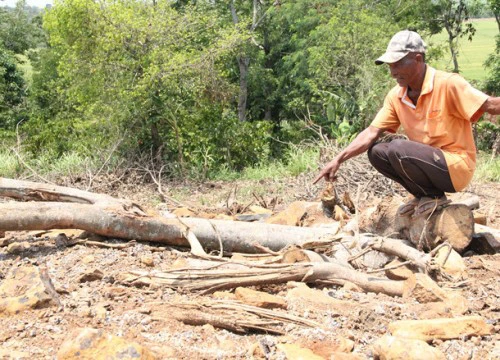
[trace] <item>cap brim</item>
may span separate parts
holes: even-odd
[[[398,61],[405,57],[410,51],[406,51],[408,52],[387,52],[382,55],[382,56],[375,60],[375,65],[380,65],[386,63],[390,64]]]

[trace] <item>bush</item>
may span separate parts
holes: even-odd
[[[488,68],[490,72],[488,77],[485,83],[485,91],[490,94],[494,94],[499,95],[500,93],[500,35],[497,35],[496,40],[496,48],[494,53],[489,56],[485,64],[486,68]]]
[[[185,137],[183,150],[186,162],[192,177],[199,177],[204,178],[224,168],[240,171],[246,167],[250,167],[262,163],[266,163],[270,154],[270,137],[272,124],[266,121],[244,122],[239,121],[235,113],[221,111],[208,113],[204,112],[194,117],[192,125],[183,127],[183,133]]]
[[[476,126],[476,145],[478,150],[485,151],[491,151],[492,147],[496,138],[500,132],[500,126],[494,123],[487,121],[483,120],[478,122]]]

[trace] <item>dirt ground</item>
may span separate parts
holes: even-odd
[[[188,250],[149,243],[136,243],[122,249],[104,248],[84,245],[64,246],[56,243],[57,232],[39,232],[21,233],[7,232],[0,250],[0,281],[4,281],[11,270],[26,265],[45,266],[59,296],[61,307],[51,306],[22,312],[12,315],[0,314],[0,359],[54,359],[61,345],[74,329],[91,327],[134,341],[151,350],[161,359],[240,359],[263,358],[278,359],[295,358],[279,350],[279,344],[297,344],[326,359],[337,358],[331,351],[341,339],[351,340],[354,346],[350,355],[362,359],[374,359],[372,343],[388,332],[389,323],[400,320],[434,317],[422,304],[382,294],[366,293],[339,286],[311,287],[334,299],[348,301],[352,306],[334,309],[298,301],[280,311],[316,322],[320,327],[308,327],[295,324],[277,325],[283,335],[273,335],[255,331],[245,334],[239,334],[209,325],[187,325],[173,318],[168,307],[172,302],[193,301],[202,304],[216,296],[179,292],[159,286],[141,287],[124,286],[115,280],[126,270],[168,270],[178,262],[189,257]],[[484,336],[473,336],[450,340],[436,340],[430,343],[449,359],[500,359],[500,256],[469,252],[464,255],[468,276],[460,282],[440,282],[441,287],[460,292],[468,300],[469,308],[464,315],[479,315],[495,328],[495,334]],[[288,181],[235,182],[227,183],[221,182],[171,185],[163,189],[165,194],[192,209],[210,212],[239,212],[251,203],[269,207],[277,212],[295,200],[317,200],[321,187],[311,187],[309,177],[298,177]],[[163,202],[153,184],[137,186],[135,178],[114,182],[102,179],[103,187],[98,191],[136,201],[154,213],[161,213],[173,209],[173,203]],[[480,212],[486,215],[489,226],[500,229],[500,184],[474,184],[467,190],[478,195],[481,201]],[[292,287],[285,284],[260,287],[256,289],[285,299]],[[16,253],[8,253],[5,246],[14,242],[28,242],[30,246]],[[369,201],[381,195],[365,191],[356,197],[361,201]],[[354,198],[359,187],[352,183],[349,188]],[[121,240],[111,239],[107,243],[124,244]],[[67,229],[66,234],[70,240],[75,233]],[[98,277],[92,277],[96,272],[102,272]],[[400,196],[397,191],[389,196]]]

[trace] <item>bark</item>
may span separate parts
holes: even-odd
[[[243,55],[238,56],[239,74],[239,78],[240,88],[238,102],[238,117],[240,121],[246,121],[246,112],[248,93],[248,73],[250,61],[249,57]]]
[[[237,57],[239,69],[239,85],[238,108],[238,117],[240,121],[246,121],[246,109],[247,105],[248,89],[247,77],[249,66],[250,60],[247,55],[242,54]],[[230,4],[230,9],[233,21],[236,26],[239,22],[234,2],[234,0]],[[255,2],[254,5],[254,17],[256,16],[255,9]],[[255,20],[252,21],[255,23]]]
[[[500,133],[497,133],[493,144],[492,147],[492,155],[491,157],[492,161],[494,160],[496,156],[500,153]]]

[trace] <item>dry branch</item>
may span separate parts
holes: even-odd
[[[378,237],[371,241],[369,245],[372,249],[386,253],[392,255],[398,256],[398,257],[411,262],[411,264],[417,267],[424,272],[427,272],[431,267],[432,257],[430,254],[426,254],[412,247],[405,244],[402,240]]]
[[[0,197],[7,197],[24,201],[70,202],[68,203],[90,204],[97,205],[104,208],[120,208],[131,213],[138,215],[146,215],[140,206],[128,200],[119,199],[103,194],[99,194],[72,188],[65,187],[61,186],[44,184],[33,182],[3,178],[0,178]]]
[[[320,324],[306,319],[285,313],[261,308],[244,304],[238,301],[216,300],[203,299],[203,303],[195,302],[185,302],[172,304],[168,306],[168,313],[173,315],[177,320],[189,325],[201,325],[210,324],[215,327],[226,329],[238,333],[246,333],[250,331],[264,332],[274,334],[284,335],[283,326],[287,324],[292,324],[305,327],[320,328]]]
[[[418,250],[413,247],[406,244],[404,240],[381,237],[374,237],[371,235],[365,234],[360,236],[364,238],[372,239],[368,241],[365,248],[367,251],[374,250],[382,252],[389,255],[393,255],[405,260],[411,265],[417,267],[422,273],[439,273],[446,263],[447,257],[443,263],[438,264],[435,257],[438,253],[438,250],[442,247],[448,247],[451,252],[451,246],[446,243],[440,245],[429,253],[425,253]],[[349,241],[349,237],[343,240]]]
[[[261,265],[257,267],[249,264],[240,264],[240,269],[224,269],[224,264],[219,264],[217,268],[203,269],[178,269],[162,272],[129,271],[123,274],[119,280],[123,284],[136,286],[154,284],[187,291],[199,291],[203,293],[209,293],[219,290],[231,289],[238,287],[286,283],[290,281],[299,281],[311,283],[327,280],[340,280],[352,282],[368,292],[384,293],[393,296],[402,296],[404,283],[371,276],[335,263],[298,263],[289,265]]]

